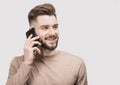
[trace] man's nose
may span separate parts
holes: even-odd
[[[49,30],[49,34],[52,35],[53,35],[55,34],[55,30],[51,27]]]

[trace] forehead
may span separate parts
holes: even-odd
[[[36,18],[37,22],[37,24],[42,25],[51,25],[58,24],[56,17],[53,15],[52,16],[46,15],[41,15]]]

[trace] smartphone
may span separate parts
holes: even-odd
[[[36,36],[37,36],[36,32],[34,27],[30,29],[26,32],[26,36],[27,38],[32,34],[33,35],[32,38]],[[34,41],[39,41],[39,39],[38,39]],[[39,46],[35,44],[34,46],[38,46],[37,47]]]
[[[35,31],[35,28],[34,27],[30,29],[26,32],[26,37],[28,38],[32,33],[33,36],[32,37],[38,36],[37,35]]]

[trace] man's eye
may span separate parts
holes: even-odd
[[[40,29],[45,30],[49,29],[47,28],[49,27],[43,27]]]
[[[52,27],[55,29],[57,29],[59,27],[56,25]]]

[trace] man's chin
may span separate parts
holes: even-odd
[[[52,51],[56,49],[56,47],[46,47],[44,48],[50,51]]]
[[[48,45],[44,44],[42,44],[42,46],[43,48],[51,51],[56,49],[57,45],[57,44],[53,46]]]
[[[51,50],[49,51],[55,50],[58,44],[58,39],[56,42],[52,43],[46,42],[44,44],[43,40],[41,43],[43,44],[41,45],[44,49]]]

